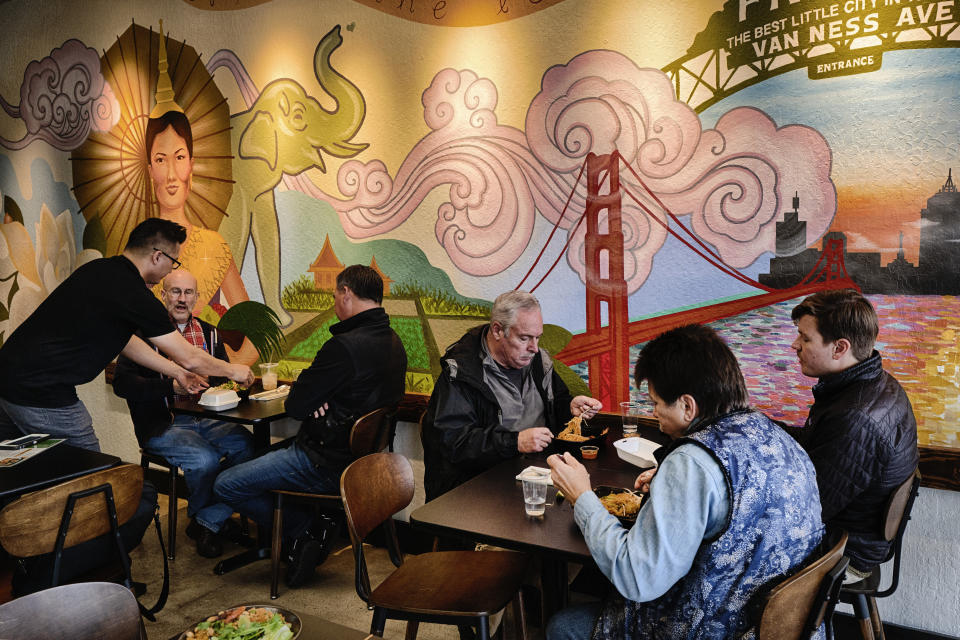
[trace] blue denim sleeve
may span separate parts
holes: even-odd
[[[585,493],[577,499],[574,509],[575,519],[599,568],[626,599],[642,602],[652,600],[662,595],[689,571],[702,540],[717,534],[723,527],[731,505],[721,466],[706,451],[695,445],[682,445],[672,452],[662,463],[652,483],[648,503],[641,508],[637,522],[630,530],[625,529],[615,517],[607,513],[594,493]]]

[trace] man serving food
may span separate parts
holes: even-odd
[[[119,359],[113,382],[114,393],[127,400],[139,445],[147,452],[161,456],[182,469],[189,492],[188,511],[191,521],[186,533],[195,540],[198,554],[209,559],[221,555],[223,550],[222,538],[239,539],[240,528],[230,517],[234,510],[216,499],[213,493],[213,483],[222,468],[227,468],[252,458],[254,449],[251,433],[241,425],[184,415],[173,416],[169,407],[175,398],[188,398],[192,395],[176,380],[139,365],[122,354]],[[179,333],[194,347],[212,355],[222,361],[229,362],[224,345],[218,338],[216,328],[192,315],[198,296],[197,280],[188,270],[180,269],[170,273],[163,281],[161,298]],[[223,378],[210,380],[214,385]]]
[[[199,375],[221,375],[249,385],[254,375],[246,365],[225,363],[191,346],[171,324],[166,310],[148,289],[179,267],[178,257],[187,232],[181,225],[157,218],[148,218],[132,229],[122,255],[94,260],[81,266],[59,285],[0,347],[0,440],[37,431],[66,439],[71,445],[96,451],[100,449],[89,412],[77,395],[75,386],[92,381],[120,353],[142,365],[174,378],[189,391],[199,392],[208,385]],[[162,356],[134,333],[138,332],[169,357]]]

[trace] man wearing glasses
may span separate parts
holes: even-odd
[[[248,366],[221,361],[192,346],[174,327],[163,304],[149,290],[180,264],[177,259],[187,231],[179,224],[153,217],[134,228],[121,255],[94,260],[80,267],[58,286],[0,347],[0,440],[38,431],[66,439],[72,445],[96,451],[100,449],[89,414],[77,395],[75,386],[91,381],[120,353],[139,364],[175,379],[183,389],[195,394],[208,386],[202,375],[223,376],[249,386],[254,377]],[[159,354],[134,332],[139,332],[171,359]]]
[[[172,415],[170,408],[174,399],[196,399],[175,380],[138,365],[122,354],[118,359],[113,381],[114,392],[127,401],[138,442],[144,451],[161,456],[182,469],[189,492],[188,511],[191,521],[187,528],[187,535],[196,540],[197,554],[209,558],[217,557],[223,553],[223,539],[236,540],[240,537],[240,527],[230,517],[234,510],[216,499],[213,493],[213,483],[221,468],[229,468],[253,457],[254,449],[252,434],[240,424],[185,415]],[[194,316],[193,311],[198,299],[198,280],[186,269],[176,269],[163,279],[161,298],[177,330],[196,348],[211,354],[223,361],[229,361],[224,344],[219,338],[217,328]],[[209,380],[212,385],[224,382],[221,378]]]

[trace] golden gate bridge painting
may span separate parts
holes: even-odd
[[[630,399],[630,347],[646,341],[669,329],[693,323],[704,323],[732,316],[825,289],[859,288],[845,270],[843,240],[826,238],[820,259],[802,281],[788,288],[775,288],[762,284],[727,265],[714,250],[695,236],[662,202],[618,152],[603,155],[589,154],[580,173],[586,172],[587,198],[585,209],[568,238],[573,237],[581,224],[586,221],[584,248],[586,291],[586,331],[574,336],[554,358],[567,365],[587,362],[591,394],[610,408]],[[628,196],[648,217],[721,272],[759,290],[759,294],[634,321],[629,320],[627,284],[624,271],[624,233],[621,214],[622,196]],[[621,165],[629,172],[663,213],[655,212],[620,182]],[[530,290],[535,291],[557,264],[569,245],[569,241],[545,274]],[[517,287],[521,286],[543,256],[543,250]]]

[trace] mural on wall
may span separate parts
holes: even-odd
[[[445,347],[486,317],[493,294],[518,286],[537,290],[548,322],[544,339],[569,384],[602,398],[606,405],[643,394],[630,383],[630,367],[644,341],[671,326],[710,321],[731,343],[742,361],[754,404],[789,422],[803,421],[812,381],[801,376],[789,346],[795,331],[788,315],[801,296],[822,287],[856,286],[869,295],[880,311],[885,365],[906,384],[927,442],[956,445],[960,408],[960,350],[956,343],[960,286],[960,206],[953,175],[960,138],[957,56],[959,36],[956,2],[726,0],[710,4],[677,38],[690,43],[679,58],[638,63],[624,40],[576,48],[524,70],[531,79],[528,90],[496,73],[496,64],[477,59],[465,64],[454,51],[417,66],[418,83],[396,86],[403,109],[384,125],[383,75],[407,63],[400,54],[380,53],[378,68],[358,45],[368,7],[406,29],[445,29],[418,32],[437,50],[462,27],[498,24],[521,16],[532,25],[577,2],[498,2],[471,13],[464,3],[385,3],[345,0],[291,54],[310,62],[318,85],[260,67],[239,48],[217,50],[203,63],[204,41],[191,47],[166,37],[173,95],[188,117],[194,140],[192,174],[184,176],[186,203],[165,214],[143,137],[155,99],[160,37],[134,24],[93,64],[88,47],[73,38],[25,69],[19,106],[2,103],[9,117],[23,119],[26,134],[0,139],[12,153],[41,143],[72,154],[73,188],[87,227],[58,222],[94,245],[100,223],[106,254],[114,253],[138,214],[184,216],[197,234],[217,234],[233,276],[214,275],[209,308],[234,304],[230,280],[277,311],[287,328],[287,372],[307,365],[334,321],[330,277],[343,264],[370,263],[386,277],[388,311],[411,356],[407,390],[429,393]],[[72,60],[81,61],[90,88],[83,94],[50,88],[86,119],[47,114],[35,93],[54,68],[66,79]],[[15,263],[9,258],[0,277],[0,304],[17,297]],[[8,179],[0,156],[0,187],[19,206],[27,204]],[[55,187],[34,182],[34,191],[52,192]],[[599,204],[615,184],[613,203]],[[49,211],[77,210],[51,203]]]
[[[280,303],[280,257],[281,247],[274,193],[283,176],[295,176],[313,168],[326,171],[323,153],[338,158],[353,157],[367,148],[368,144],[351,142],[363,122],[366,106],[360,89],[330,66],[330,56],[343,42],[338,25],[322,38],[314,54],[314,70],[319,84],[336,103],[335,109],[327,110],[296,81],[285,78],[273,80],[258,93],[238,58],[225,51],[218,52],[207,65],[211,73],[221,66],[231,69],[245,97],[255,98],[247,110],[233,115],[231,121],[233,164],[236,183],[227,214],[220,227],[239,263],[243,264],[249,237],[253,239],[259,281],[266,303],[276,312],[285,326],[293,322]]]

